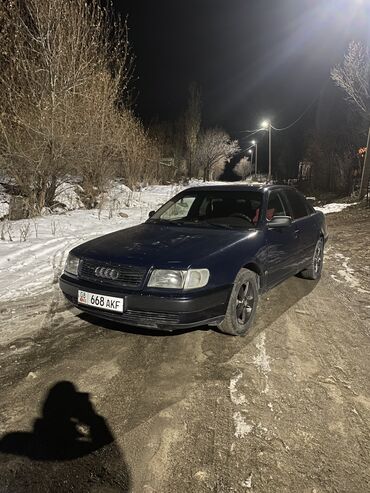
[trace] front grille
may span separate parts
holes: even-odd
[[[130,310],[128,310],[121,315],[121,319],[128,323],[132,323],[139,324],[145,326],[155,326],[165,324],[179,324],[179,315],[173,313],[145,312]]]
[[[106,285],[118,285],[131,288],[137,288],[141,286],[146,273],[146,269],[142,267],[104,263],[88,259],[83,259],[80,264],[79,273],[79,278],[96,282]],[[118,274],[115,279],[106,278],[103,276],[98,276],[95,272],[97,268],[101,268],[114,269]]]

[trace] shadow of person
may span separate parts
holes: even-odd
[[[79,392],[70,381],[60,381],[50,389],[42,407],[42,416],[34,420],[33,432],[12,432],[4,436],[0,442],[0,452],[8,457],[15,456],[31,459],[32,466],[24,462],[17,475],[5,478],[3,469],[4,459],[0,463],[0,475],[2,479],[2,491],[25,491],[24,483],[37,483],[37,491],[93,491],[90,487],[95,483],[101,485],[116,485],[111,491],[129,492],[129,473],[120,451],[115,443],[113,435],[105,419],[95,412],[88,393]],[[65,477],[63,489],[52,489],[61,477]],[[46,467],[47,477],[43,471],[45,463],[55,462],[54,468]],[[8,480],[9,489],[4,489],[4,479]],[[65,487],[70,480],[71,490]],[[15,468],[5,468],[6,473]],[[34,491],[30,485],[26,491]],[[17,482],[22,481],[22,490]]]

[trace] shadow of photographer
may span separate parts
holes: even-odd
[[[12,432],[4,436],[0,442],[0,452],[4,455],[0,464],[0,475],[2,479],[2,491],[94,491],[94,486],[111,486],[110,491],[128,492],[130,483],[129,472],[111,431],[105,419],[95,411],[88,393],[79,392],[70,381],[60,381],[50,389],[42,407],[42,416],[35,419],[32,432]],[[5,467],[2,472],[3,464],[12,460],[12,456],[24,457],[31,461],[14,461],[17,471],[12,467]],[[61,480],[64,486],[60,489],[56,486]],[[55,463],[50,468],[50,462]]]

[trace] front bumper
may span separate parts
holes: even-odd
[[[115,287],[98,285],[91,282],[79,279],[75,279],[63,274],[59,280],[60,288],[67,299],[74,305],[85,312],[101,318],[144,328],[155,328],[165,330],[172,330],[210,324],[217,324],[221,322],[225,315],[232,286],[228,286],[205,292],[196,292],[185,294],[176,294],[168,293],[161,295],[135,291],[119,290]],[[123,313],[118,313],[78,304],[77,298],[79,289],[99,294],[124,298],[126,308]]]

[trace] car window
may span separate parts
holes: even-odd
[[[311,212],[305,199],[305,198],[293,190],[286,190],[285,193],[287,197],[291,207],[292,213],[292,219],[298,219],[306,216]]]
[[[307,199],[306,200],[306,204],[307,210],[309,215],[315,213],[315,210],[313,206],[309,203]]]
[[[286,213],[287,216],[291,216],[290,204],[289,203],[287,198],[284,193],[280,193],[279,195],[281,199],[285,209]]]
[[[211,195],[205,196],[204,199],[199,208],[199,218],[208,218],[212,219],[225,217],[236,216],[244,217],[248,218],[251,223],[255,225],[258,221],[261,201],[253,198],[254,194],[246,194],[242,195],[232,194],[218,194],[213,196]]]
[[[266,219],[270,220],[274,217],[279,216],[287,216],[287,212],[283,204],[283,202],[278,192],[271,192],[269,196],[266,214]]]
[[[176,202],[171,206],[163,213],[162,218],[166,220],[176,220],[181,219],[187,217],[187,216],[192,205],[195,200],[195,196],[183,196],[180,200]]]
[[[243,228],[257,225],[259,217],[262,200],[262,193],[260,192],[245,190],[214,190],[210,189],[197,192],[186,192],[173,198],[152,215],[149,221],[154,222],[163,220],[167,222],[172,220],[175,225],[179,225],[179,222],[186,222],[186,224],[203,225],[206,227],[218,225],[225,226],[232,228]]]

